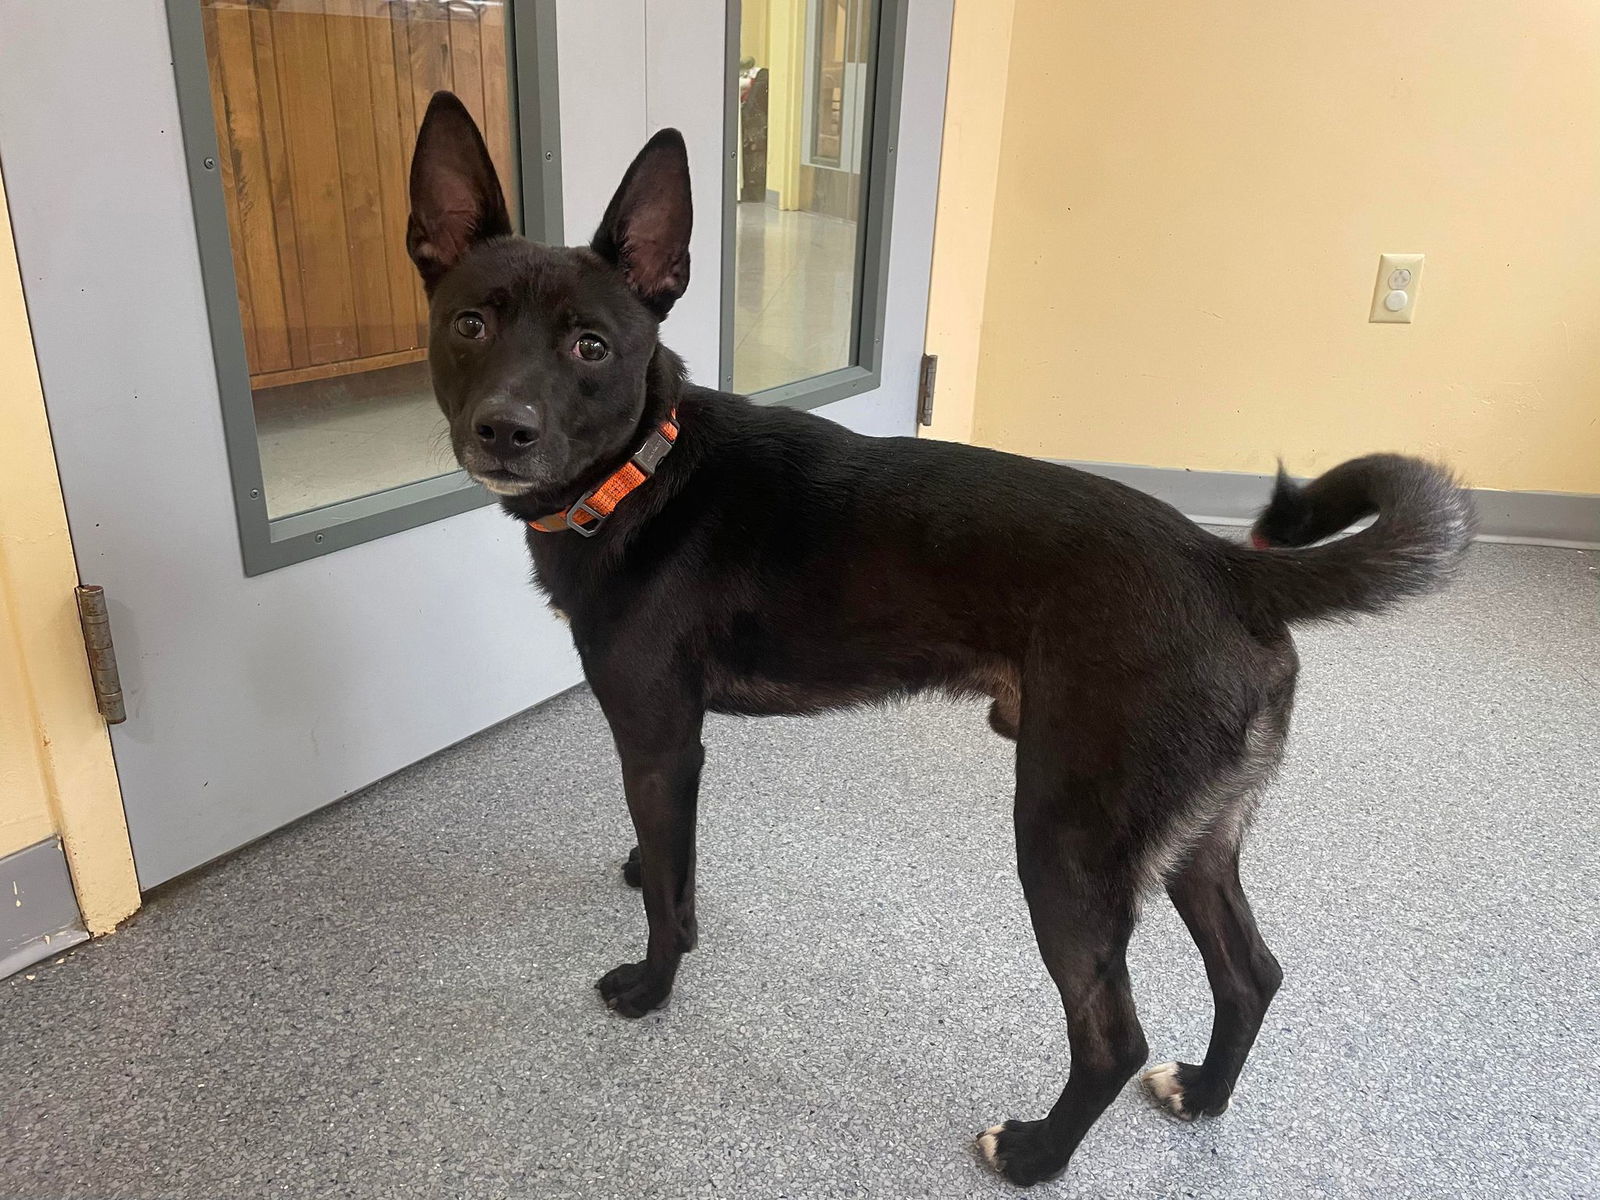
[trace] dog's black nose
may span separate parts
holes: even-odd
[[[496,401],[484,405],[474,416],[474,433],[482,446],[499,456],[512,457],[533,447],[539,435],[535,416],[527,405]]]

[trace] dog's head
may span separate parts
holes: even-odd
[[[407,245],[430,299],[429,363],[436,397],[447,418],[455,457],[471,477],[501,496],[559,497],[576,482],[626,456],[645,416],[648,377],[658,348],[658,325],[687,287],[692,210],[685,145],[677,130],[661,130],[645,145],[628,170],[588,248],[551,247],[514,236],[495,168],[472,117],[454,94],[436,93],[421,126],[411,168]]]

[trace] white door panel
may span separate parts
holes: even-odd
[[[645,61],[645,0],[558,0],[557,33],[563,160],[562,192],[567,243],[585,245],[597,227],[605,207],[627,167],[647,136]]]

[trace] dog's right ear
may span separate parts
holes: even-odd
[[[418,134],[410,172],[410,214],[407,233],[407,249],[429,293],[471,245],[486,239],[510,234],[512,230],[499,180],[484,141],[470,113],[454,94],[442,90],[433,95]]]

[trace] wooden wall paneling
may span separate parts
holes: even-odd
[[[229,211],[237,213],[238,228],[232,230],[236,272],[249,281],[240,305],[247,331],[247,353],[252,373],[288,369],[294,365],[285,306],[271,176],[262,127],[262,113],[248,9],[217,6],[207,14],[214,18],[218,60],[214,85],[222,88],[227,129],[225,137],[219,137],[219,151],[224,167],[223,185]]]
[[[447,9],[449,32],[449,65],[450,87],[469,110],[480,129],[484,129],[484,102],[483,69],[479,9],[475,6],[450,5]]]
[[[506,34],[506,19],[504,3],[492,2],[482,7],[479,23],[483,77],[483,125],[488,146],[497,170],[514,224],[521,230],[518,161],[512,150],[514,144],[509,95],[509,77],[512,70]]]
[[[427,304],[404,248],[410,155],[428,100],[436,89],[455,90],[482,127],[513,212],[519,210],[506,12],[503,3],[453,4],[445,0],[296,0],[294,6],[224,0],[201,0],[222,160],[220,166],[234,252],[240,305],[253,384],[266,387],[420,359],[426,346]]]
[[[397,347],[389,285],[386,230],[383,222],[380,172],[374,132],[374,115],[360,0],[325,0],[325,29],[328,63],[339,84],[332,95],[339,184],[347,234],[347,251],[359,354],[364,357],[393,352]]]
[[[433,92],[452,88],[449,11],[448,5],[437,0],[413,0],[405,6],[409,45],[409,61],[415,123],[412,133],[414,138]]]
[[[258,92],[263,146],[278,262],[278,272],[291,367],[309,367],[311,360],[300,260],[299,233],[289,168],[289,151],[277,72],[277,52],[271,11],[253,6],[250,11],[250,42]]]
[[[251,381],[253,387],[258,390],[286,385],[318,381],[400,366],[414,364],[425,358],[426,350],[417,348],[409,348],[388,353],[252,376]]]
[[[409,195],[409,158],[421,120],[422,112],[416,108],[415,90],[411,78],[410,24],[405,5],[384,3],[380,0],[379,7],[386,12],[390,25],[397,92],[397,115],[399,142],[403,149],[402,179]],[[419,288],[413,291],[413,337],[420,346],[427,341],[427,301]]]
[[[317,9],[278,9],[272,13],[278,83],[285,128],[288,164],[298,235],[300,265],[309,357],[313,363],[331,363],[359,357],[345,211],[340,188],[340,170],[325,13]]]
[[[395,348],[412,348],[424,344],[418,333],[421,292],[420,281],[405,250],[405,236],[409,211],[408,181],[412,131],[409,79],[404,86],[405,108],[402,114],[395,62],[393,8],[386,0],[365,0],[363,24],[372,101],[374,137],[377,155],[382,228],[387,259],[387,277]]]

